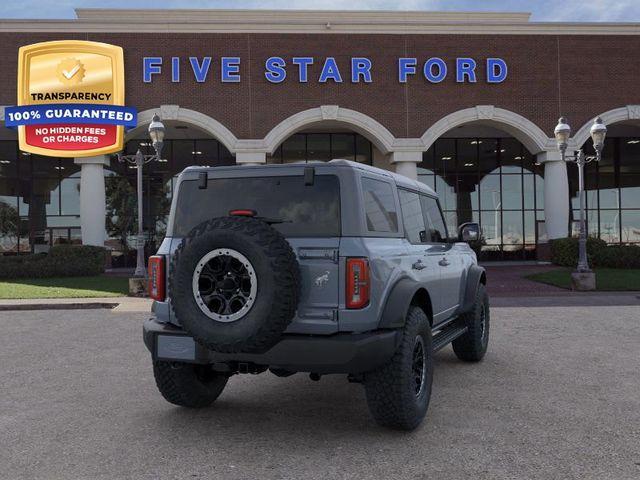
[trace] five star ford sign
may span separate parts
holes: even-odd
[[[26,152],[59,157],[83,157],[122,151],[125,127],[135,127],[137,123],[137,114],[134,108],[124,106],[124,65],[122,48],[104,43],[84,41],[52,41],[22,47],[19,51],[18,78],[18,106],[5,108],[5,126],[18,128],[20,149]]]

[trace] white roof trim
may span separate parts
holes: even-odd
[[[574,23],[530,22],[528,13],[389,11],[269,10],[163,10],[109,9],[76,9],[77,19],[64,20],[0,19],[0,32],[18,32],[151,33],[260,33],[391,34],[450,34],[515,35],[640,35],[640,23]]]

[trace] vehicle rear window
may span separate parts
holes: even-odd
[[[273,227],[287,237],[331,237],[340,235],[340,199],[339,179],[334,175],[316,175],[313,185],[305,185],[303,176],[288,176],[249,178],[209,179],[207,189],[199,189],[197,180],[181,182],[173,228],[173,235],[180,237],[187,235],[191,229],[203,222],[216,217],[228,216],[231,210],[249,209],[256,211],[257,216],[282,222],[272,223]]]

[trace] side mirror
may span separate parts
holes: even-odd
[[[469,222],[461,225],[458,230],[458,241],[464,242],[468,243],[478,241],[480,238],[480,228],[478,223]]]

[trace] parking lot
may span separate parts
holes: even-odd
[[[456,360],[449,347],[437,355],[432,403],[424,425],[411,434],[381,430],[369,417],[361,386],[347,383],[344,377],[325,377],[313,383],[303,374],[281,379],[270,374],[235,376],[213,408],[197,411],[184,410],[166,403],[155,390],[149,356],[141,341],[141,324],[145,313],[117,313],[107,310],[0,312],[0,479],[81,479],[91,478],[350,479],[502,478],[570,478],[627,479],[640,478],[640,310],[639,306],[589,307],[494,308],[490,350],[483,364],[464,364]]]

